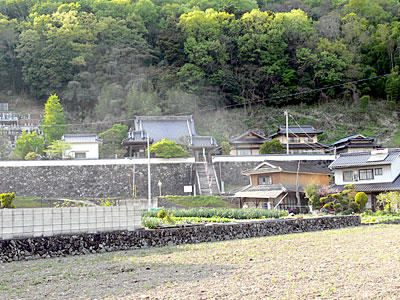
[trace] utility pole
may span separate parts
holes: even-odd
[[[288,155],[289,153],[289,137],[288,122],[288,112],[286,109],[284,113],[285,114],[286,120],[286,151]]]
[[[149,137],[147,134],[147,140],[148,164],[148,209],[150,212],[151,208],[151,177],[150,160],[150,146]]]

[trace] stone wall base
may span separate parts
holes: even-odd
[[[267,220],[222,224],[214,224],[152,230],[118,231],[88,234],[60,235],[48,237],[39,237],[20,239],[0,240],[0,262],[4,262],[62,256],[75,255],[152,247],[192,243],[208,242],[247,238],[306,232],[341,228],[361,225],[361,220],[359,216],[328,216],[316,218]]]

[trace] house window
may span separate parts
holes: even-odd
[[[272,183],[271,176],[259,176],[258,179],[258,184],[261,185],[271,185]]]
[[[300,142],[300,138],[298,137],[289,137],[289,143],[299,143]]]
[[[304,140],[306,142],[310,142],[311,143],[315,140],[311,137],[305,137]]]
[[[373,169],[362,169],[364,170],[359,170],[359,180],[369,180],[374,178],[373,173]]]
[[[238,149],[237,151],[237,155],[240,156],[248,155],[252,155],[252,153],[251,149]]]
[[[343,174],[343,181],[346,182],[353,181],[353,171],[344,171]]]
[[[375,176],[379,176],[383,174],[382,168],[377,168],[375,169],[374,170],[374,174]]]
[[[78,159],[85,159],[86,157],[86,153],[84,152],[75,152],[75,158]]]

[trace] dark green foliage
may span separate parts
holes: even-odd
[[[177,145],[174,141],[166,140],[168,139],[164,139],[150,146],[150,153],[155,155],[156,157],[163,158],[171,158],[184,157],[188,157],[190,154],[186,151],[179,145]]]
[[[278,154],[285,153],[285,150],[283,146],[278,139],[274,139],[270,141],[265,141],[261,147],[260,148],[260,154]]]
[[[214,108],[227,105],[238,104],[248,107],[264,98],[266,105],[312,103],[332,97],[357,99],[359,94],[367,94],[375,98],[386,98],[393,107],[397,106],[400,94],[398,68],[400,61],[400,24],[398,15],[400,4],[397,0],[329,1],[312,1],[308,0],[282,1],[225,0],[217,1],[121,1],[89,0],[73,2],[64,0],[52,0],[46,1],[0,1],[0,89],[4,92],[27,92],[40,101],[55,92],[63,97],[66,109],[79,119],[90,117],[95,113],[98,118],[146,114],[191,113],[198,107]],[[309,93],[315,89],[391,72],[391,76]],[[170,94],[174,92],[189,93],[178,101]],[[294,97],[279,97],[296,93]]]
[[[1,209],[2,208],[13,208],[15,207],[13,203],[12,203],[15,199],[16,198],[15,193],[2,193],[4,194],[0,194]]]
[[[99,134],[99,138],[102,139],[102,144],[100,147],[100,154],[101,158],[113,158],[117,155],[118,157],[122,157],[124,153],[123,147],[122,143],[123,139],[127,138],[128,126],[120,124],[114,124],[111,128]]]
[[[209,218],[214,217],[218,217],[234,219],[252,219],[273,218],[277,218],[288,215],[286,211],[273,210],[261,209],[245,209],[223,208],[201,208],[197,209],[193,208],[194,209],[180,209],[170,210],[173,215],[177,217],[204,217]],[[145,211],[141,216],[148,217],[156,217],[158,213],[157,211]]]
[[[329,194],[325,197],[321,197],[319,200],[323,207],[327,211],[332,211],[336,214],[348,214],[352,212],[360,212],[360,205],[355,202],[355,198],[356,194],[354,185],[347,185],[343,191]]]

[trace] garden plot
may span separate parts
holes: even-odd
[[[5,263],[0,266],[0,299],[184,299],[261,299],[274,298],[309,299],[313,298],[332,299],[344,298],[361,299],[396,299],[400,288],[400,225],[376,225],[355,228],[308,233],[201,244],[176,246],[72,257],[58,258],[33,261]]]

